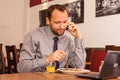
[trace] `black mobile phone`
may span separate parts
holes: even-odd
[[[67,30],[69,31],[73,28],[71,26],[67,26],[66,29]]]

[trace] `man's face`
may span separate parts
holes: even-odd
[[[51,30],[54,34],[59,36],[64,34],[65,31],[67,26],[68,16],[67,12],[66,11],[62,12],[58,10],[54,10],[52,13],[51,20],[48,19],[49,25],[51,29]]]

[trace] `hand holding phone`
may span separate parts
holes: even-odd
[[[73,29],[72,28],[71,26],[67,26],[66,29],[67,30],[69,31]]]
[[[79,30],[78,26],[77,26],[72,22],[68,22],[68,24],[66,28],[66,30],[70,32],[75,38],[80,38],[81,36],[81,34]]]

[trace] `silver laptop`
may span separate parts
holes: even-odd
[[[120,76],[120,51],[115,51],[109,50],[107,53],[106,58],[105,56],[103,67],[102,65],[101,71],[97,74],[92,74],[88,73],[78,74],[76,76],[84,78],[95,79],[99,80],[104,79],[116,78],[116,77]]]

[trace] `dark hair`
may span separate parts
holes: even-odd
[[[67,9],[62,5],[58,4],[54,4],[56,5],[52,5],[48,7],[46,15],[49,19],[50,20],[51,20],[52,14],[52,12],[56,9],[62,12],[66,11],[68,13]]]

